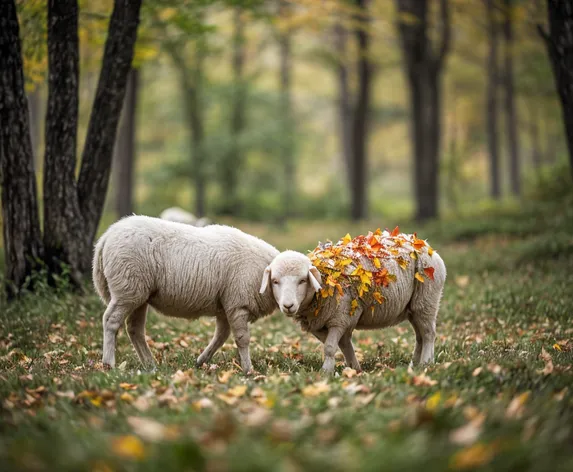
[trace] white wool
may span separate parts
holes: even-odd
[[[170,207],[161,212],[159,218],[169,221],[187,224],[192,225],[196,225],[197,219],[192,213],[188,212],[183,209],[179,207]]]
[[[352,296],[349,288],[345,288],[342,298],[330,297],[322,300],[318,311],[315,315],[314,289],[311,284],[313,274],[318,272],[307,257],[302,254],[291,251],[286,251],[278,255],[269,266],[263,279],[261,290],[265,287],[265,276],[273,281],[272,290],[276,301],[283,313],[299,322],[304,331],[309,331],[324,343],[325,360],[322,369],[332,373],[335,365],[334,356],[338,347],[342,350],[348,365],[353,368],[359,370],[360,366],[356,358],[351,339],[354,330],[385,328],[408,320],[413,326],[416,336],[416,344],[413,356],[413,364],[433,363],[436,320],[446,277],[446,266],[436,251],[430,256],[425,248],[416,261],[412,261],[405,270],[399,267],[397,262],[392,259],[385,260],[384,265],[391,274],[396,274],[397,280],[380,289],[386,301],[380,304],[374,303],[368,294],[358,300],[359,304],[354,314],[350,316]],[[429,267],[434,267],[434,281],[428,278],[422,283],[414,278],[416,271]],[[308,276],[309,283],[305,285],[301,280]]]
[[[118,221],[109,228],[96,244],[93,267],[93,280],[97,291],[107,306],[103,319],[104,331],[103,363],[113,367],[115,363],[115,334],[126,319],[128,334],[143,365],[154,365],[154,359],[145,341],[145,319],[148,304],[164,315],[190,319],[212,315],[217,321],[215,334],[211,342],[198,359],[199,365],[209,360],[232,332],[238,347],[243,369],[248,372],[251,368],[248,345],[250,337],[248,323],[272,313],[277,307],[271,293],[259,295],[258,290],[265,268],[279,252],[273,247],[260,239],[228,226],[214,225],[201,228],[144,216],[131,216]]]

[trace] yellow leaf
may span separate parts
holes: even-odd
[[[329,392],[330,388],[326,381],[322,381],[305,387],[302,390],[302,395],[306,397],[314,397],[320,395],[320,394]]]
[[[96,396],[95,398],[91,398],[90,401],[91,404],[97,407],[99,407],[101,406],[103,402],[103,398],[100,396]]]
[[[246,393],[247,387],[246,385],[239,385],[229,389],[227,393],[232,396],[236,397],[240,397],[242,396]]]
[[[340,266],[346,266],[352,263],[352,259],[348,258],[342,260],[337,264]]]
[[[382,295],[378,292],[374,292],[373,295],[374,298],[378,304],[382,304],[383,303],[385,299],[384,299],[383,295]]]
[[[519,418],[523,415],[524,405],[529,397],[530,393],[531,392],[527,391],[513,398],[506,410],[505,414],[506,418]]]
[[[121,457],[129,459],[140,460],[145,457],[145,450],[143,442],[135,436],[131,435],[126,435],[115,438],[112,443],[112,449],[115,454]]]
[[[417,256],[415,252],[411,252],[410,254],[410,258],[412,258],[414,260],[418,259],[417,258]]]
[[[422,275],[418,272],[415,273],[415,278],[422,283],[424,283],[424,280]]]
[[[230,370],[228,371],[224,371],[219,374],[218,379],[220,383],[226,384],[235,371],[234,370]]]
[[[562,351],[562,350],[561,346],[557,343],[556,342],[553,346],[554,349],[558,351]]]
[[[434,411],[437,408],[441,401],[441,392],[437,392],[431,396],[426,402],[426,409],[430,411]]]
[[[343,237],[342,242],[344,244],[348,244],[352,239],[349,233],[348,233]]]
[[[457,470],[472,469],[490,462],[494,456],[495,450],[493,446],[481,443],[477,443],[458,452],[452,457],[450,464],[451,468]]]
[[[128,403],[132,403],[134,401],[134,397],[130,394],[126,392],[125,392],[121,394],[120,399]]]
[[[434,251],[432,247],[428,246],[428,255],[431,256],[433,255]]]

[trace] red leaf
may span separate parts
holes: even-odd
[[[397,225],[392,232],[391,235],[391,237],[394,237],[398,236],[399,232],[399,228]]]
[[[428,268],[424,268],[424,272],[427,277],[432,280],[434,280],[434,268],[432,267],[426,267]]]

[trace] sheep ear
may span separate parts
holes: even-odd
[[[321,285],[322,279],[320,273],[316,267],[312,266],[309,271],[309,279],[316,293],[317,292],[322,289]]]
[[[270,266],[267,266],[264,271],[261,284],[260,290],[259,294],[264,294],[267,288],[270,277],[270,273],[271,271]]]

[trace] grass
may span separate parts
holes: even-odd
[[[191,323],[151,314],[147,324],[151,348],[160,364],[156,373],[139,372],[139,364],[124,332],[119,336],[117,358],[122,368],[107,372],[100,369],[102,305],[94,294],[81,297],[64,290],[44,290],[0,309],[0,469],[13,471],[225,470],[405,470],[424,467],[428,470],[573,470],[573,323],[573,201],[570,194],[556,202],[542,202],[520,210],[475,215],[464,220],[435,223],[419,231],[440,252],[448,267],[448,278],[439,318],[435,365],[425,369],[408,370],[414,339],[408,324],[381,331],[355,332],[354,341],[365,373],[345,370],[339,353],[336,378],[325,378],[319,371],[322,360],[321,345],[278,313],[253,325],[251,351],[257,375],[246,378],[238,371],[236,348],[229,341],[205,369],[194,369],[194,361],[211,337],[215,325],[207,319]],[[283,231],[257,226],[244,227],[283,248],[311,249],[318,239],[336,239],[351,229],[353,234],[375,226],[326,223],[295,223]]]

